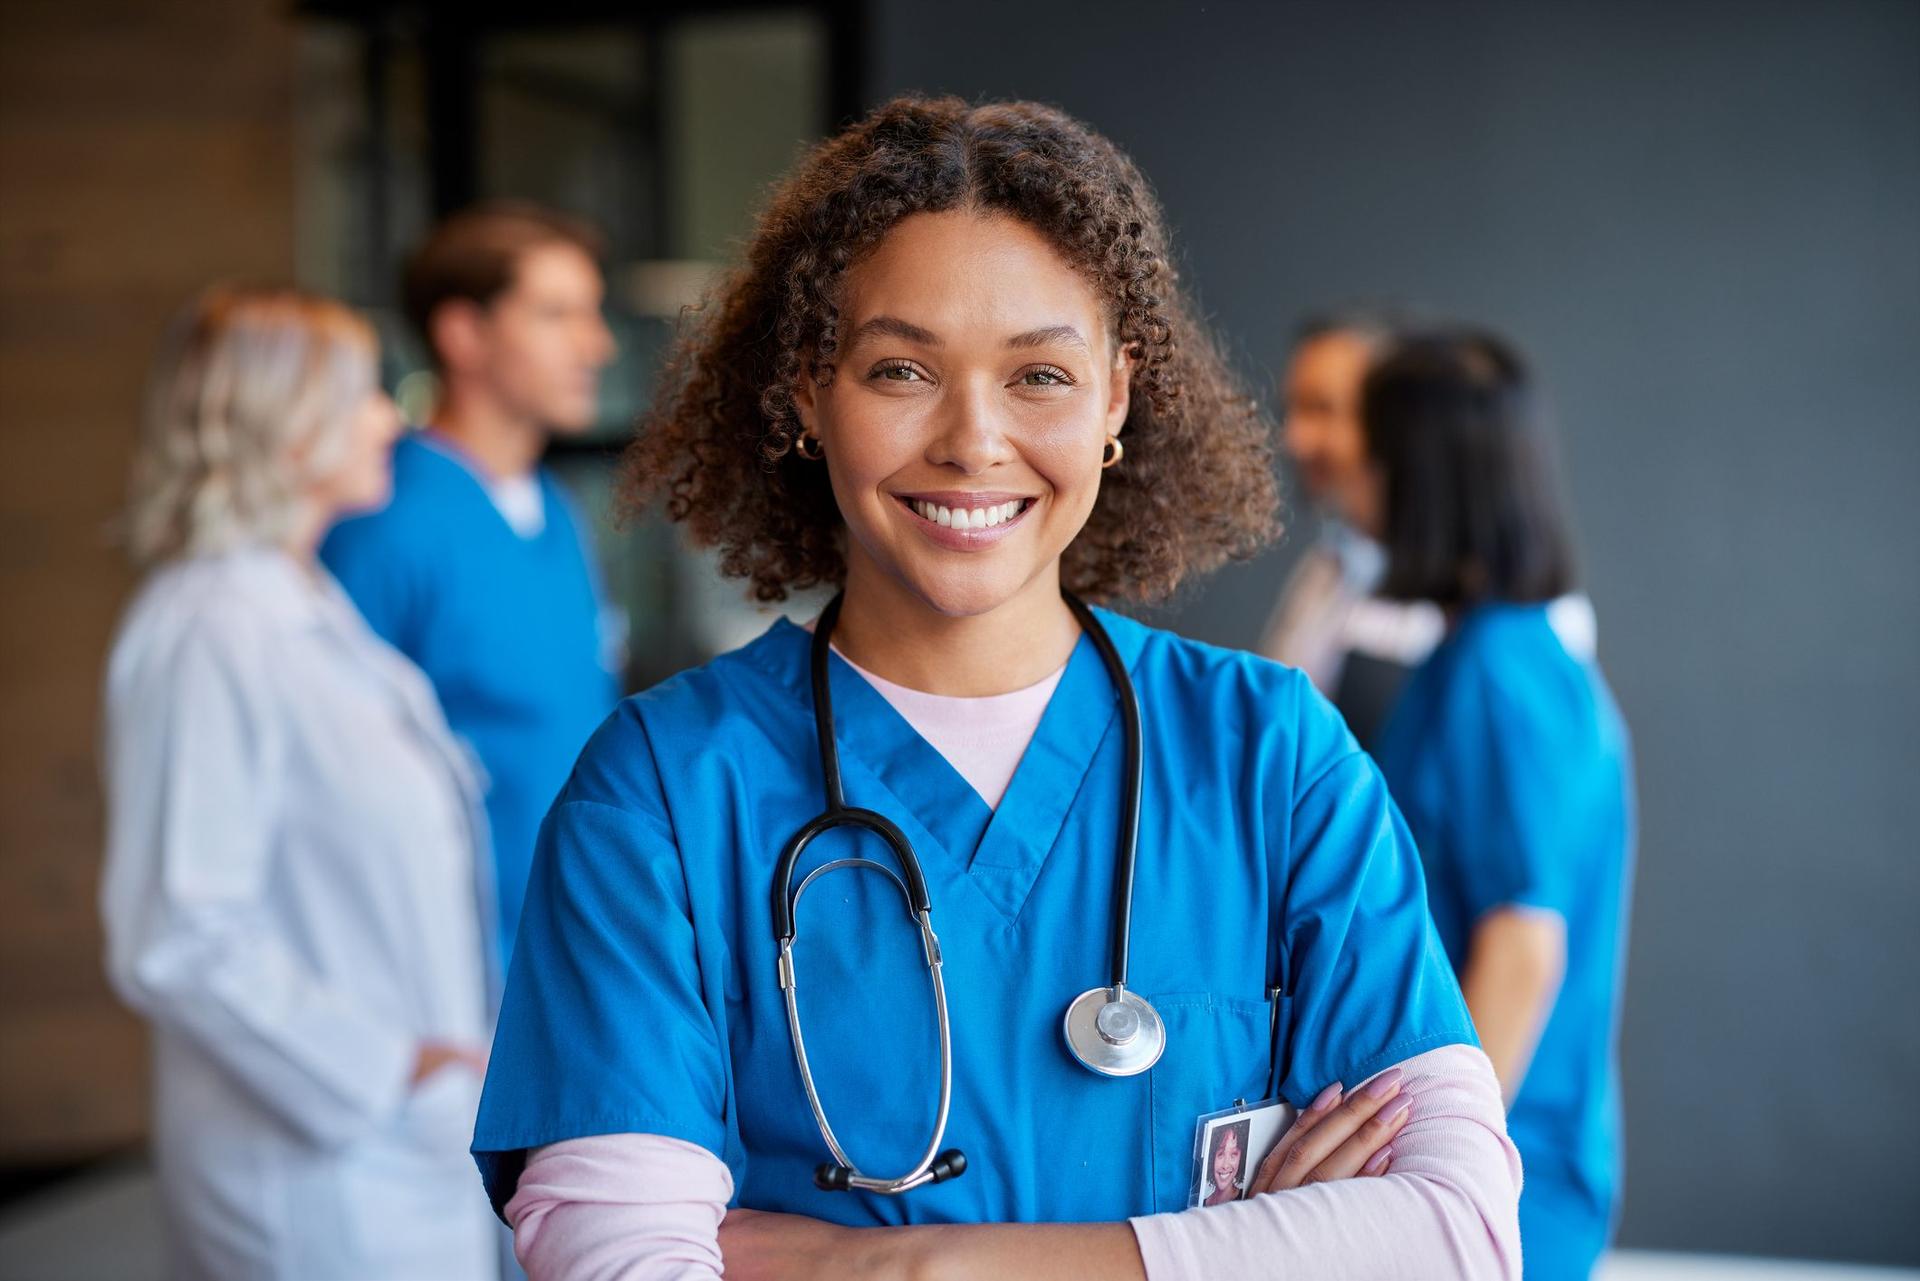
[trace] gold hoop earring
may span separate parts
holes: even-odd
[[[1103,469],[1112,467],[1124,458],[1124,446],[1117,436],[1108,434],[1103,452],[1102,465]]]
[[[818,438],[808,434],[803,433],[795,439],[794,446],[795,451],[799,456],[808,461],[818,461],[824,457],[824,448]]]

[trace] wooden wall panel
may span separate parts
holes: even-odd
[[[99,678],[113,623],[133,580],[111,542],[146,365],[166,318],[199,287],[222,276],[282,280],[293,272],[293,27],[289,4],[257,0],[8,0],[0,9],[0,1163],[57,1162],[139,1139],[146,1123],[145,1052],[138,1023],[115,1004],[102,979],[96,901],[102,833],[97,734]]]

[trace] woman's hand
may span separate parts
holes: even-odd
[[[409,1083],[416,1088],[442,1069],[456,1065],[467,1069],[484,1078],[487,1066],[487,1051],[473,1047],[444,1041],[428,1040],[419,1043]]]
[[[1401,1096],[1402,1070],[1393,1067],[1348,1096],[1338,1083],[1328,1086],[1298,1118],[1260,1166],[1249,1186],[1247,1196],[1344,1178],[1385,1174],[1391,1159],[1390,1144],[1410,1116],[1411,1096]]]

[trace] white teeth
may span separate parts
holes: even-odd
[[[910,506],[922,518],[942,526],[963,530],[991,528],[1010,521],[1021,514],[1026,501],[1017,499],[1005,503],[976,508],[948,508],[927,500],[911,500]]]

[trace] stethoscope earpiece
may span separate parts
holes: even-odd
[[[897,1191],[904,1191],[910,1188],[943,1181],[960,1176],[967,1169],[967,1160],[963,1152],[955,1147],[941,1152],[922,1174]],[[856,1181],[860,1176],[849,1166],[830,1163],[824,1163],[816,1167],[813,1178],[816,1187],[824,1191],[847,1191],[857,1186]]]

